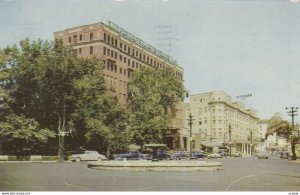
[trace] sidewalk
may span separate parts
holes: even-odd
[[[61,162],[59,161],[0,161],[0,164],[13,163],[52,163]]]

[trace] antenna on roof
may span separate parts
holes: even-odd
[[[103,20],[106,14],[106,12],[105,12],[102,17],[101,20],[102,23],[103,21]]]

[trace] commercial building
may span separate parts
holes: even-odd
[[[249,155],[254,152],[254,145],[253,141],[256,132],[258,119],[257,114],[255,110],[246,108],[242,102],[232,102],[232,99],[229,95],[222,91],[212,91],[212,92],[190,95],[189,102],[185,103],[184,109],[185,113],[185,119],[187,119],[190,114],[193,116],[192,133],[192,141],[190,141],[190,128],[187,120],[185,120],[185,132],[182,138],[183,147],[188,149],[191,142],[193,150],[204,150],[217,152],[221,150],[225,150],[228,152],[235,153],[239,152],[245,155]]]
[[[53,33],[56,39],[62,39],[65,45],[71,45],[80,57],[87,58],[95,57],[103,62],[104,72],[107,88],[113,95],[117,96],[120,103],[126,105],[128,95],[127,92],[127,84],[133,71],[137,71],[142,68],[168,69],[173,71],[177,78],[183,81],[183,69],[169,56],[162,52],[110,21],[107,25],[101,22],[67,29]],[[167,132],[167,144],[171,149],[178,146],[176,135],[183,126],[183,114],[182,105],[178,105],[178,114],[170,126],[170,128]]]

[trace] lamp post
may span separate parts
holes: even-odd
[[[231,157],[231,126],[229,123],[229,153]]]
[[[192,154],[192,129],[193,119],[194,121],[192,114],[190,113],[188,117],[190,117],[186,120],[188,120],[188,123],[190,127],[190,157]]]
[[[292,117],[292,129],[294,132],[294,117],[298,115],[299,114],[295,114],[298,112],[298,107],[286,107],[286,110],[289,110],[287,111],[288,115]],[[299,136],[300,136],[298,131],[298,138],[299,140]]]

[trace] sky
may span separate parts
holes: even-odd
[[[244,100],[245,106],[256,109],[260,118],[270,118],[277,112],[281,113],[284,119],[290,120],[284,107],[300,106],[300,0],[294,0],[42,0],[0,0],[0,48],[19,43],[19,41],[27,37],[33,40],[40,38],[46,40],[53,40],[53,32],[77,26],[99,22],[113,22],[145,41],[166,51],[175,58],[184,71],[185,88],[192,94],[196,94],[214,91],[223,91],[231,96],[234,102],[238,96],[252,93],[252,97]],[[160,47],[164,41],[173,45],[169,47]],[[295,116],[295,121],[299,122],[300,116]],[[163,26],[168,26],[165,30]]]

